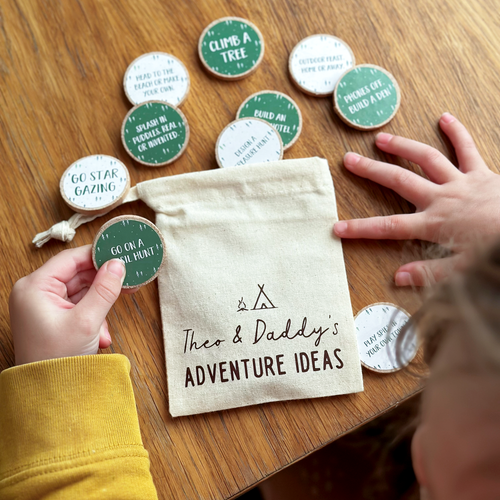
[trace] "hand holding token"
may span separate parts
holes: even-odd
[[[112,343],[105,317],[119,296],[125,276],[125,267],[121,260],[115,259],[108,262],[99,271],[95,270],[91,256],[91,246],[87,246],[66,250],[52,258],[36,271],[18,281],[12,291],[9,305],[12,331],[17,365],[54,358],[92,354],[97,353],[98,348],[107,348]]]
[[[489,170],[476,148],[472,138],[463,125],[450,114],[446,113],[440,118],[440,126],[455,147],[459,165],[459,170],[443,155],[434,148],[415,141],[383,133],[377,136],[376,143],[379,148],[387,153],[400,156],[419,165],[428,177],[428,179],[401,167],[373,160],[351,153],[345,155],[344,164],[347,169],[356,174],[390,188],[416,206],[416,213],[342,221],[335,224],[334,233],[341,238],[395,239],[419,239],[438,243],[453,251],[453,255],[439,259],[412,262],[404,265],[397,270],[395,276],[396,285],[401,286],[411,285],[422,286],[445,278],[456,268],[465,264],[469,252],[473,245],[500,234],[500,176]]]

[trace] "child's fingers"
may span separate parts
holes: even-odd
[[[90,269],[94,268],[91,255],[91,245],[87,245],[77,248],[64,250],[50,259],[32,274],[39,277],[52,277],[64,283],[68,282],[79,273]]]
[[[455,149],[461,172],[465,173],[474,170],[488,169],[477,149],[471,136],[463,124],[449,113],[444,113],[441,117],[439,123],[441,128],[449,138]]]
[[[105,320],[107,314],[119,296],[121,291],[123,281],[125,277],[125,265],[120,259],[114,259],[107,262],[99,269],[92,285],[87,292],[81,299],[75,308],[76,314],[80,316],[82,321],[87,323],[91,331],[97,331]]]
[[[411,262],[400,267],[395,274],[395,284],[398,286],[430,286],[450,276],[457,268],[461,267],[462,259],[461,255],[453,255],[453,256],[437,259]]]
[[[419,175],[398,166],[373,160],[354,153],[347,153],[344,157],[344,164],[348,170],[361,177],[369,179],[377,183],[393,190],[411,203],[419,207],[426,206],[432,199],[436,197],[436,185]]]
[[[398,136],[393,136],[386,133],[378,133],[376,140],[376,145],[385,152],[399,156],[415,163],[419,165],[432,182],[439,184],[443,184],[459,177],[460,173],[456,168],[444,155],[434,148],[425,144],[412,140]]]
[[[92,284],[95,278],[97,271],[93,268],[88,270],[79,273],[66,283],[67,293],[68,297],[73,296],[85,288],[89,288]]]
[[[107,320],[105,319],[101,326],[99,334],[99,347],[100,349],[104,349],[108,348],[112,343],[112,340],[109,331]]]
[[[86,294],[89,290],[90,286],[89,287],[85,287],[73,295],[69,296],[68,296],[67,300],[75,305],[79,303],[80,301]]]
[[[424,239],[425,223],[423,213],[416,213],[414,214],[406,214],[358,219],[354,219],[337,222],[334,226],[334,231],[337,236],[341,238],[350,238],[354,239],[358,238],[373,239],[392,239],[396,240],[405,239]]]

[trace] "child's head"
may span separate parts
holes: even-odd
[[[414,468],[419,482],[432,500],[485,499],[500,498],[500,241],[466,271],[440,287],[415,318],[423,335],[427,360],[431,367],[431,375],[422,399],[421,420],[414,437],[412,449]]]

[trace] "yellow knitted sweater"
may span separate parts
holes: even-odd
[[[150,474],[148,452],[143,448],[130,376],[130,363],[125,356],[114,354],[63,358],[22,365],[4,370],[0,375],[0,499],[99,499],[148,500],[157,498],[156,491]]]

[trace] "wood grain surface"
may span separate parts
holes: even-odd
[[[467,125],[491,169],[496,167],[500,142],[498,76],[500,72],[500,26],[496,2],[489,0],[431,0],[257,1],[63,0],[4,0],[0,6],[0,135],[1,279],[0,369],[15,364],[8,315],[8,297],[13,283],[65,248],[91,243],[100,226],[112,217],[131,213],[154,220],[154,213],[140,202],[131,203],[78,229],[73,243],[50,242],[39,251],[30,243],[35,234],[72,215],[59,194],[59,177],[77,159],[92,154],[106,154],[119,158],[130,170],[132,184],[153,178],[216,168],[214,148],[219,133],[234,117],[242,101],[252,93],[270,88],[290,95],[300,107],[304,120],[303,132],[296,144],[285,153],[285,159],[318,156],[328,158],[335,185],[340,219],[413,211],[414,207],[390,191],[348,173],[341,164],[347,150],[393,162],[418,171],[418,167],[380,153],[374,146],[375,132],[362,132],[349,128],[334,114],[331,98],[315,98],[298,91],[287,75],[288,56],[297,42],[314,33],[330,33],[348,42],[358,62],[383,66],[395,76],[402,90],[402,103],[398,114],[383,130],[431,144],[454,160],[454,153],[436,125],[442,112],[451,111]],[[152,473],[161,498],[218,499],[229,498],[383,412],[422,389],[418,359],[411,370],[382,376],[364,370],[365,390],[362,394],[263,405],[173,420],[168,413],[165,365],[157,285],[153,282],[133,296],[122,296],[108,317],[113,341],[110,351],[128,355],[144,441],[151,457]],[[126,153],[119,138],[122,121],[131,106],[122,88],[123,75],[131,60],[151,50],[174,54],[186,65],[191,77],[191,92],[181,108],[190,125],[191,139],[185,154],[169,166],[152,169],[134,162]],[[422,300],[417,292],[393,286],[393,274],[399,265],[421,255],[423,246],[410,242],[345,241],[343,246],[354,313],[372,302],[393,302],[414,313]],[[196,52],[199,35],[210,22],[224,16],[244,17],[257,25],[265,38],[266,50],[263,62],[254,74],[237,82],[220,81],[205,72]]]

